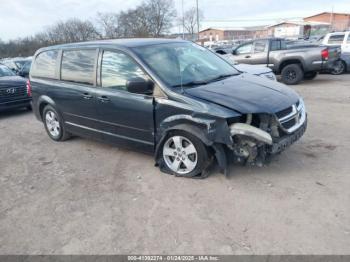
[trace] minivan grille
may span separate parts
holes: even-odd
[[[1,102],[5,102],[21,98],[27,96],[27,91],[25,86],[17,86],[13,87],[1,87],[0,90],[0,100]]]
[[[276,113],[275,114],[279,122],[281,129],[287,133],[291,133],[298,129],[305,121],[306,119],[306,113],[304,104],[302,100],[299,100],[297,103],[287,108]]]

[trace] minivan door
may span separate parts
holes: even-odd
[[[153,95],[148,95],[135,93],[131,93],[126,90],[126,83],[132,79],[139,78],[150,79],[144,72],[135,60],[125,53],[117,50],[101,50],[99,58],[99,65],[98,69],[99,75],[99,87],[96,91],[98,119],[98,129],[103,133],[104,139],[118,144],[135,145],[142,149],[153,150],[154,142],[154,112]]]
[[[96,126],[97,117],[95,92],[96,88],[96,70],[98,49],[94,48],[95,49],[83,49],[63,50],[61,65],[60,77],[61,81],[59,83],[60,90],[56,92],[52,90],[53,94],[52,95],[61,111],[68,130],[82,135],[97,138],[102,138],[100,134],[95,130]]]

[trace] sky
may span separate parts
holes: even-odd
[[[34,34],[39,32],[58,21],[74,17],[93,20],[96,12],[117,12],[133,8],[143,0],[43,0],[0,0],[0,39],[5,41]],[[350,0],[198,0],[200,9],[203,11],[204,17],[201,27],[235,27],[257,25],[266,25],[283,20],[291,18],[298,18],[326,11],[342,12],[350,13]],[[182,6],[183,1],[185,10],[196,5],[196,0],[173,0],[179,16],[181,16]],[[175,26],[172,32],[177,32],[181,29]]]

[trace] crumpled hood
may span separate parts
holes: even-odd
[[[0,88],[5,88],[9,87],[26,85],[26,79],[23,78],[19,76],[7,76],[5,77],[0,77]]]
[[[201,86],[185,89],[185,94],[227,107],[243,114],[252,113],[275,113],[284,109],[285,109],[298,101],[299,97],[297,93],[290,88],[280,83],[249,74],[241,74],[216,82]]]

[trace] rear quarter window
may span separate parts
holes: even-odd
[[[85,50],[75,50],[63,51],[62,61],[61,66],[61,80],[79,83],[92,85],[94,83],[95,73],[95,67],[96,49],[89,49]]]
[[[332,35],[329,37],[328,44],[337,44],[341,45],[342,44],[344,40],[345,34],[339,34],[337,35]]]
[[[31,75],[35,77],[53,78],[54,80],[56,77],[56,73],[55,75],[56,70],[56,66],[58,54],[58,50],[52,50],[48,51],[45,51],[39,54],[36,58],[33,64],[32,70],[31,71]]]

